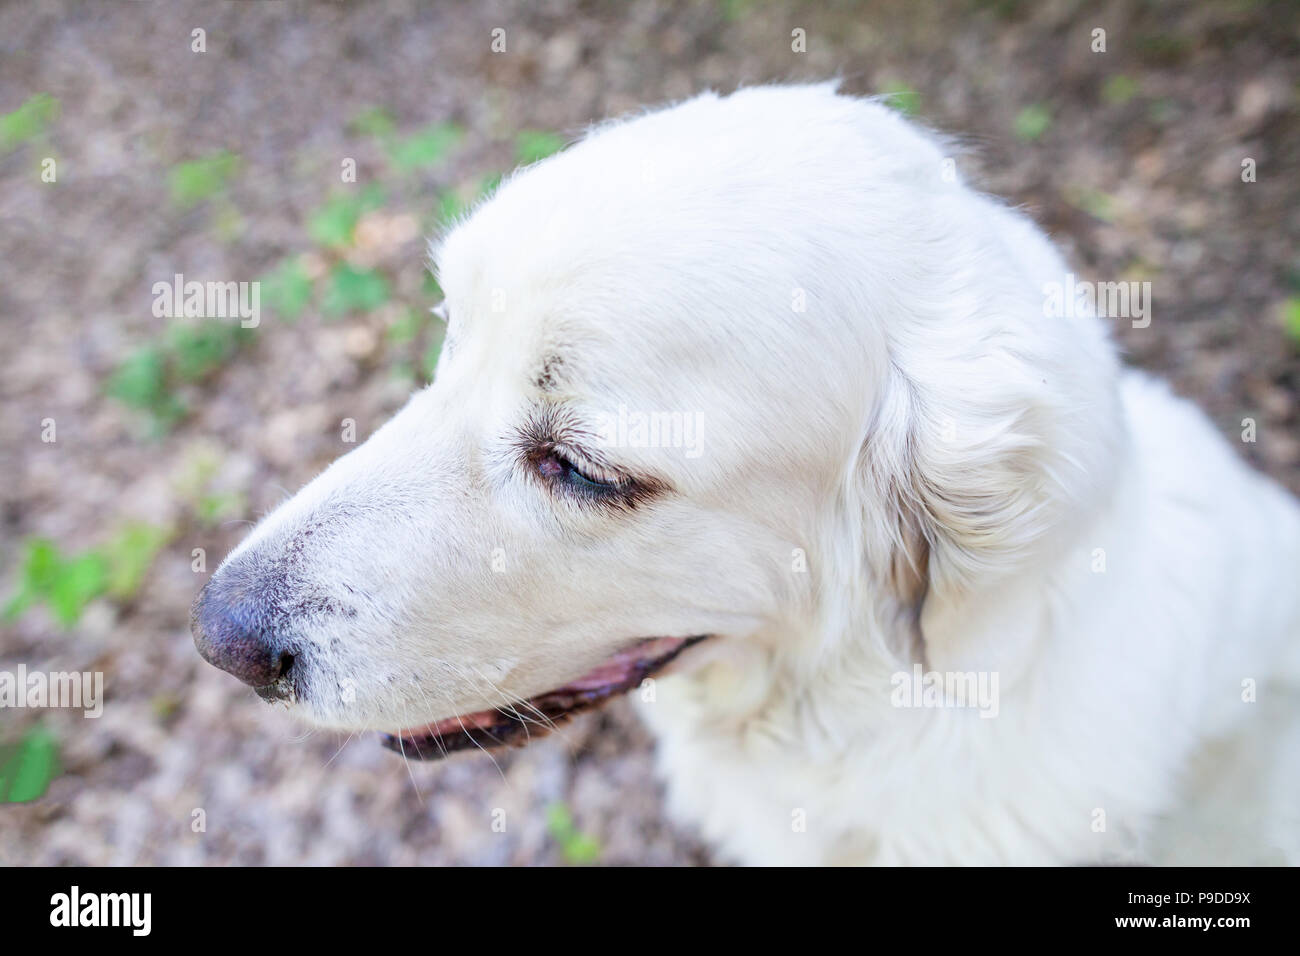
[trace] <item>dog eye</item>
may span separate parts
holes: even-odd
[[[557,450],[552,449],[536,460],[536,467],[539,474],[548,480],[568,483],[577,487],[600,491],[617,491],[621,482],[596,475],[593,470],[587,467],[580,467]]]

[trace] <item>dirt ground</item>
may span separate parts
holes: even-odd
[[[983,187],[1025,206],[1064,246],[1082,277],[1150,279],[1155,303],[1149,328],[1115,328],[1132,361],[1163,373],[1238,443],[1246,417],[1258,428],[1242,454],[1300,492],[1300,347],[1283,325],[1299,294],[1300,13],[1294,4],[1137,2],[822,3],[498,2],[468,4],[132,3],[7,3],[0,7],[0,115],[44,92],[59,101],[58,115],[38,137],[0,152],[0,402],[0,601],[18,588],[28,540],[48,537],[70,554],[95,547],[128,520],[170,529],[166,544],[130,595],[92,600],[69,628],[39,606],[0,626],[0,670],[103,670],[108,701],[100,719],[54,710],[40,717],[59,745],[63,770],[40,801],[0,806],[0,864],[557,864],[585,857],[549,825],[547,807],[564,806],[607,864],[685,864],[711,861],[691,834],[666,820],[648,738],[625,701],[523,751],[408,766],[370,739],[308,732],[197,657],[188,634],[188,607],[207,575],[192,570],[194,548],[204,548],[209,572],[256,519],[343,451],[339,422],[354,418],[360,440],[401,405],[416,379],[394,325],[437,300],[423,278],[424,236],[437,223],[440,197],[514,165],[520,130],[579,133],[589,122],[712,87],[839,76],[850,92],[914,91],[896,100],[967,146],[959,162]],[[189,412],[151,436],[139,410],[105,393],[116,368],[165,333],[151,309],[153,283],[186,277],[253,279],[300,253],[312,274],[323,268],[307,223],[337,187],[342,158],[356,158],[359,182],[392,180],[388,201],[359,231],[348,261],[376,266],[392,279],[387,303],[333,318],[314,301],[294,323],[270,318],[214,373],[176,387]],[[452,120],[465,134],[444,162],[395,178],[379,141],[360,132],[355,118],[379,107],[401,135]],[[168,192],[176,164],[223,151],[238,156],[238,169],[220,194],[187,206]],[[38,715],[0,709],[0,738],[17,739]],[[57,182],[40,180],[42,158],[57,159]],[[793,29],[806,30],[806,53],[791,51]],[[491,51],[493,29],[505,29],[506,52]],[[44,420],[57,422],[57,442],[41,441]],[[206,53],[193,52],[193,29],[205,30]],[[1242,182],[1242,160],[1254,159],[1255,182]],[[1106,52],[1091,50],[1096,28],[1106,30]]]

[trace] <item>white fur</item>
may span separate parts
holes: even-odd
[[[1010,208],[945,177],[945,145],[880,105],[813,86],[746,89],[722,99],[712,95],[596,130],[577,146],[513,177],[435,250],[451,326],[435,385],[261,524],[231,559],[270,565],[296,541],[290,591],[338,599],[352,613],[299,612],[300,711],[317,723],[350,729],[397,729],[535,694],[573,679],[637,636],[710,634],[644,704],[676,816],[699,827],[725,858],[754,863],[1070,863],[1101,859],[1273,862],[1300,858],[1297,812],[1300,510],[1282,491],[1247,469],[1197,411],[1139,373],[1121,371],[1102,320],[1044,316],[1044,283],[1061,282],[1068,269],[1039,230]],[[530,408],[558,404],[586,424],[617,409],[685,412],[702,423],[699,457],[671,448],[611,448],[619,467],[659,475],[672,490],[631,511],[598,510],[547,492],[521,459],[513,433]],[[930,670],[997,674],[998,712],[893,706],[891,676],[917,663]],[[558,355],[564,383],[545,393],[533,381],[546,355]],[[1242,702],[1245,679],[1257,682],[1258,703]]]

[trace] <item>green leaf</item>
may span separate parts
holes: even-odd
[[[181,381],[190,383],[199,382],[215,372],[233,356],[249,333],[237,323],[205,318],[196,324],[173,323],[167,330],[167,349],[171,356],[177,378]]]
[[[352,243],[357,223],[364,213],[382,206],[385,200],[384,189],[373,183],[356,195],[337,196],[329,200],[313,214],[308,223],[308,232],[312,239],[326,246],[337,249],[348,248]]]
[[[556,841],[567,863],[575,865],[582,865],[597,862],[601,853],[601,846],[596,838],[578,831],[575,826],[569,809],[562,803],[553,803],[547,807],[546,813],[547,827],[550,834]]]
[[[262,299],[271,310],[288,322],[296,321],[313,296],[313,283],[297,258],[287,259],[261,281]]]
[[[351,198],[337,198],[329,201],[312,215],[308,223],[308,231],[313,240],[331,248],[343,248],[351,245],[354,231],[361,214],[358,204]]]
[[[169,181],[172,199],[179,206],[187,208],[222,191],[238,168],[239,158],[226,150],[209,156],[177,164],[170,172]]]
[[[562,844],[562,851],[567,863],[575,865],[588,865],[598,861],[601,853],[601,845],[596,838],[586,834],[578,833],[573,836]]]
[[[47,538],[32,538],[27,543],[28,550],[23,572],[24,583],[36,594],[42,596],[48,594],[62,564],[62,560],[56,545]]]
[[[882,86],[882,93],[885,97],[886,105],[909,117],[917,115],[920,110],[921,98],[920,93],[905,84],[894,81],[886,83]]]
[[[363,312],[373,310],[388,301],[390,293],[387,279],[377,271],[355,268],[345,263],[340,263],[332,270],[323,308],[327,315],[337,316],[350,312]]]
[[[754,4],[754,0],[720,0],[721,13],[724,19],[729,22],[736,22],[748,14]]]
[[[389,343],[399,345],[411,342],[416,338],[423,324],[420,314],[415,309],[407,309],[396,319],[391,323],[386,331],[386,338]]]
[[[30,538],[26,543],[26,554],[21,571],[18,592],[7,602],[3,617],[8,621],[15,620],[34,603],[44,600],[49,593],[59,569],[61,558],[53,542],[44,538]]]
[[[1063,196],[1068,202],[1100,220],[1107,222],[1114,222],[1117,215],[1116,201],[1111,195],[1101,190],[1092,188],[1075,186],[1067,184],[1062,191]]]
[[[1038,139],[1047,132],[1053,121],[1052,113],[1046,105],[1039,103],[1025,107],[1015,118],[1013,127],[1016,137],[1026,141],[1033,141]]]
[[[1291,297],[1283,304],[1283,318],[1284,330],[1292,342],[1300,345],[1300,297]]]
[[[459,142],[463,135],[462,129],[454,123],[440,123],[432,126],[391,147],[389,151],[389,159],[393,166],[400,171],[407,171],[435,165],[443,160],[446,156]]]
[[[153,407],[165,391],[166,385],[165,361],[161,350],[155,347],[146,347],[129,356],[117,369],[109,379],[106,390],[109,395],[133,407],[147,409]]]
[[[129,598],[137,592],[146,574],[159,552],[170,540],[171,534],[169,529],[140,522],[133,522],[126,525],[105,546],[102,552],[107,563],[108,573],[106,588],[108,595],[120,600]]]
[[[60,773],[57,740],[52,734],[38,726],[27,731],[17,744],[0,748],[0,802],[13,803],[35,800],[44,795],[49,785]]]
[[[154,406],[149,409],[150,417],[149,436],[155,439],[159,439],[163,437],[177,424],[186,418],[190,410],[187,404],[180,397],[165,393]]]
[[[106,593],[121,600],[135,593],[158,552],[170,538],[170,530],[136,522],[127,525],[101,549],[92,550],[77,556],[63,557],[54,543],[44,538],[28,538],[18,593],[7,603],[5,617],[12,620],[36,602],[45,602],[61,625],[66,628],[75,625],[89,602]]]
[[[60,104],[57,99],[45,93],[38,93],[28,99],[17,109],[0,117],[0,152],[6,152],[43,134],[48,126],[60,113]]]
[[[66,562],[60,567],[47,597],[51,611],[62,626],[70,629],[80,618],[86,605],[106,590],[108,578],[107,561],[97,552],[89,552]]]
[[[1120,106],[1129,102],[1139,92],[1140,84],[1134,79],[1124,74],[1115,74],[1108,78],[1102,88],[1102,99],[1109,104]]]
[[[518,164],[527,165],[536,162],[562,150],[565,145],[564,139],[554,132],[534,130],[523,130],[517,134],[515,142],[516,159]]]
[[[201,524],[210,527],[225,519],[239,514],[245,510],[245,500],[242,494],[235,492],[208,494],[199,497],[195,504],[196,515]]]

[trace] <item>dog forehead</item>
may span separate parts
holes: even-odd
[[[534,323],[549,314],[577,324],[618,319],[625,327],[641,319],[690,326],[705,305],[713,304],[722,320],[781,302],[788,317],[791,290],[812,284],[849,235],[866,244],[871,231],[891,238],[897,226],[888,215],[908,206],[897,196],[940,182],[941,156],[935,145],[880,105],[837,95],[830,86],[747,89],[721,99],[709,93],[665,110],[598,127],[575,146],[511,176],[433,248],[433,259],[452,312],[465,321]],[[671,309],[644,308],[665,296],[675,296]]]
[[[707,95],[669,109],[600,128],[575,146],[513,176],[432,250],[451,318],[451,346],[478,353],[471,366],[502,385],[559,389],[567,379],[587,394],[664,393],[663,400],[691,403],[710,379],[744,383],[755,395],[793,395],[796,368],[818,366],[817,389],[843,378],[856,359],[837,333],[840,318],[880,298],[868,289],[873,268],[907,232],[910,205],[900,200],[940,171],[938,149],[886,108],[837,95],[828,87],[745,90],[723,99]],[[828,284],[827,274],[849,278]]]

